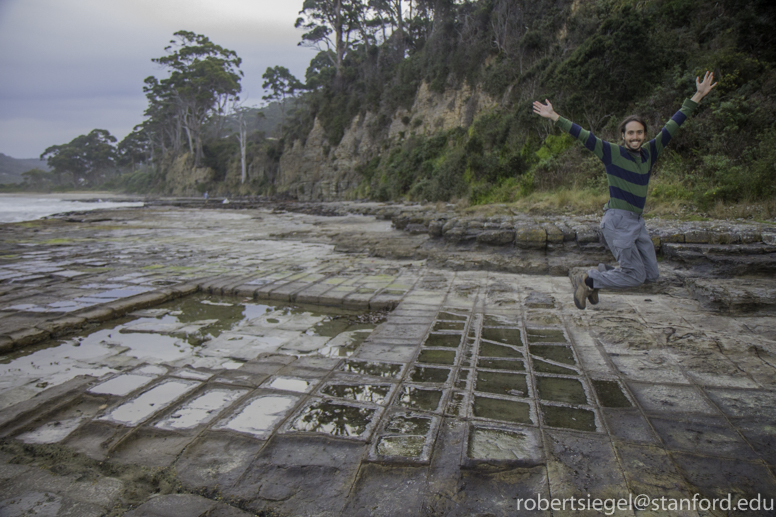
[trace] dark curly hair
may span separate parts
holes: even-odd
[[[646,120],[642,117],[638,115],[630,115],[623,120],[618,126],[618,133],[621,137],[625,131],[625,129],[627,124],[634,121],[640,123],[643,127],[646,135],[649,129]]]

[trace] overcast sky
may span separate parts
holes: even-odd
[[[206,35],[215,43],[234,51],[242,60],[242,98],[247,106],[263,104],[262,75],[268,66],[285,65],[300,81],[316,51],[297,46],[302,32],[293,27],[304,0],[0,0],[0,153],[17,158],[36,158],[49,146],[65,143],[96,128],[107,129],[120,140],[140,121],[147,102],[141,89],[147,76],[166,77],[166,72],[150,59],[163,56],[174,32],[184,30]]]

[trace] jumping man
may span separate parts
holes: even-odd
[[[652,168],[659,155],[680,126],[697,107],[700,102],[716,85],[713,81],[713,74],[707,71],[702,81],[696,77],[697,92],[689,99],[685,99],[681,108],[662,129],[656,137],[645,144],[647,129],[646,120],[633,114],[620,123],[619,128],[623,145],[617,145],[601,140],[588,131],[557,114],[548,99],[545,105],[537,101],[532,104],[534,113],[552,120],[558,127],[572,135],[597,156],[604,164],[608,180],[610,198],[604,208],[604,214],[600,226],[606,243],[619,263],[619,267],[605,271],[592,270],[574,277],[574,302],[578,309],[585,309],[587,299],[592,304],[598,304],[598,289],[622,289],[657,280],[659,276],[656,254],[642,217]]]

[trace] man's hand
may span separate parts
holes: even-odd
[[[545,99],[546,105],[536,101],[533,104],[533,112],[541,116],[542,117],[550,119],[554,122],[558,121],[559,116],[553,109],[551,104],[548,99]]]
[[[717,84],[716,82],[712,83],[714,77],[712,72],[707,71],[704,76],[704,79],[701,81],[699,77],[696,77],[696,85],[697,91],[691,99],[698,104]]]

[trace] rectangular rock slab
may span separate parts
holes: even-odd
[[[229,487],[236,483],[247,469],[265,442],[235,433],[213,432],[207,432],[202,434],[199,440],[187,448],[175,464],[179,479],[186,485],[194,489],[206,489],[211,490],[217,487],[222,488]]]
[[[377,465],[379,464],[364,464],[359,471],[357,479],[344,508],[342,514],[355,517],[392,517],[398,515],[421,515],[420,507],[424,498],[428,473],[425,468]]]
[[[554,498],[586,498],[589,494],[595,498],[628,498],[629,491],[625,478],[620,468],[609,440],[589,434],[584,436],[560,431],[545,431],[545,441],[550,488]]]
[[[716,414],[716,412],[696,388],[687,386],[652,385],[630,382],[629,385],[634,395],[644,410],[648,412],[664,412],[676,414],[692,413],[707,414]]]
[[[691,492],[686,482],[679,474],[673,464],[669,455],[662,448],[650,446],[640,446],[618,443],[616,445],[632,494],[645,494],[656,497],[661,496],[678,499],[692,497]],[[680,515],[697,515],[690,512]]]
[[[238,484],[224,491],[225,495],[237,498],[245,502],[242,506],[256,512],[271,509],[282,515],[340,515],[355,477],[361,459],[367,444],[311,437],[276,436],[257,457]]]
[[[657,441],[649,425],[639,411],[635,409],[604,409],[602,412],[606,421],[607,426],[611,435],[626,441],[637,442],[649,444],[657,443]]]
[[[120,443],[110,454],[111,459],[123,463],[141,465],[147,467],[166,467],[173,464],[182,450],[193,440],[196,436],[177,433],[153,430],[149,429],[142,429]]]
[[[776,497],[776,483],[766,467],[759,463],[751,463],[738,460],[696,456],[691,454],[675,453],[672,456],[682,475],[701,496],[708,498],[727,498],[728,494],[733,494],[733,505],[741,497],[751,499],[758,496],[770,498]],[[735,515],[746,515],[742,513]]]
[[[134,510],[124,514],[127,517],[200,517],[206,515],[216,504],[216,502],[201,496],[186,494],[169,494],[152,498]]]

